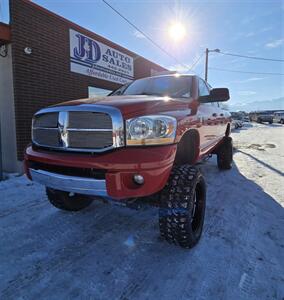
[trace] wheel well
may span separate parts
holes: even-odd
[[[200,139],[198,131],[194,129],[191,129],[184,133],[178,144],[175,160],[175,165],[190,164],[194,164],[196,161],[199,155],[200,147]]]

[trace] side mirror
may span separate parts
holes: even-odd
[[[222,102],[227,101],[230,99],[229,90],[226,88],[215,88],[211,90],[210,91],[210,95],[205,96],[201,96],[198,98],[199,102],[203,103],[214,102]]]

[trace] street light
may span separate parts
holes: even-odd
[[[213,52],[220,53],[220,49],[209,50],[207,47],[205,53],[206,53],[205,66],[205,80],[207,83],[208,75],[208,56],[209,52]]]

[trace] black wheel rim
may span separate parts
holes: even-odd
[[[194,197],[193,206],[191,216],[191,222],[192,224],[195,217],[196,211],[197,201],[197,197],[196,192],[195,190]]]
[[[199,181],[196,186],[196,187],[194,195],[193,204],[191,212],[191,225],[193,233],[198,237],[201,233],[202,228],[203,224],[205,207],[205,189],[204,182]]]

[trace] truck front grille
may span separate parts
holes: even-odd
[[[51,128],[36,128],[34,129],[33,130],[33,139],[36,144],[51,147],[59,147],[60,145],[59,140],[60,142],[60,137],[59,132],[57,129]]]
[[[75,111],[73,109],[69,111],[65,109],[64,111],[48,112],[44,110],[36,114],[33,120],[32,137],[33,142],[36,146],[69,151],[76,151],[99,152],[123,145],[123,124],[122,117],[117,122],[117,116],[115,120],[108,112],[81,110]],[[115,124],[116,128],[113,127],[114,120]],[[122,116],[119,114],[118,117]]]
[[[112,135],[112,131],[79,131],[71,130],[73,131],[69,131],[68,136],[69,141],[68,142],[69,146],[73,148],[85,148],[98,149],[108,147],[112,145],[113,143]]]
[[[85,112],[80,112],[76,111],[78,112],[69,112],[69,127],[72,128],[85,129],[83,128],[94,129],[107,129],[112,130],[112,122],[111,117],[107,114],[103,113],[89,112],[83,111]]]

